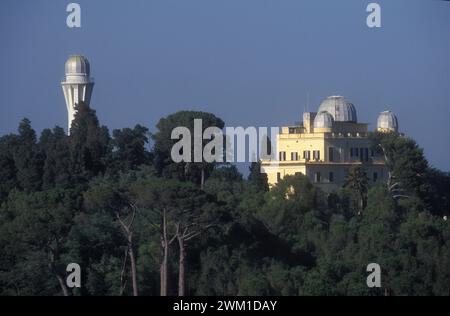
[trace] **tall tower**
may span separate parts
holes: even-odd
[[[65,98],[68,114],[68,134],[70,134],[71,125],[75,115],[75,106],[80,102],[84,102],[88,107],[89,105],[94,84],[93,78],[90,78],[90,65],[86,57],[79,55],[71,55],[65,64],[65,77],[61,83]]]

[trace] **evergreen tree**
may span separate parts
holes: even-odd
[[[18,131],[17,144],[14,148],[13,156],[17,172],[17,178],[21,189],[31,192],[39,190],[42,184],[42,172],[43,158],[37,146],[36,133],[31,126],[31,122],[27,119],[23,119],[19,125]]]
[[[366,206],[367,202],[368,182],[368,178],[362,167],[360,165],[356,165],[351,167],[346,177],[344,187],[349,189],[357,196],[358,202],[358,214],[361,214]]]
[[[147,150],[145,146],[149,143],[148,134],[148,129],[140,125],[136,125],[133,129],[127,128],[115,130],[113,132],[113,139],[111,140],[112,146],[112,160],[107,167],[110,169],[110,173],[114,173],[120,171],[136,170],[140,166],[144,164],[151,164],[151,155]]]
[[[43,169],[43,189],[49,189],[54,187],[65,188],[70,187],[71,182],[70,157],[68,139],[63,129],[59,127],[55,127],[53,130],[47,129],[42,132],[39,142],[40,151],[44,153],[45,159]]]
[[[147,150],[148,130],[141,126],[117,130],[110,141],[107,129],[99,125],[94,111],[80,103],[70,137],[61,128],[45,129],[38,138],[29,121],[22,121],[17,133],[0,137],[0,295],[306,295],[450,295],[450,227],[444,216],[449,214],[450,174],[429,167],[422,151],[414,141],[395,133],[375,133],[371,135],[374,148],[386,159],[390,180],[369,189],[363,165],[351,168],[345,187],[326,195],[304,175],[287,176],[270,190],[257,162],[252,164],[247,182],[234,165],[209,163],[175,164],[170,160],[170,150],[175,140],[170,139],[172,128],[178,126],[192,127],[193,119],[204,117],[210,126],[223,126],[220,120],[211,114],[199,112],[180,112],[161,120],[155,139],[154,153]],[[65,286],[66,266],[73,261],[82,266],[82,289],[70,289]],[[382,270],[382,288],[371,288],[366,286],[367,264],[379,263]],[[153,153],[157,163],[153,165]]]
[[[60,190],[51,190],[35,193],[15,192],[9,195],[8,202],[4,204],[1,210],[2,214],[9,213],[8,221],[3,223],[0,229],[0,245],[3,250],[1,254],[2,268],[0,274],[1,294],[32,295],[70,295],[71,291],[66,287],[64,263],[72,259],[66,257],[68,252],[66,245],[73,221],[74,212],[73,197],[70,192],[64,192]]]
[[[253,184],[258,191],[265,191],[265,192],[269,190],[267,175],[267,174],[261,172],[261,163],[259,162],[252,162],[249,168],[250,170],[249,176],[248,179],[251,184]]]
[[[0,200],[0,204],[6,199],[10,191],[19,186],[19,182],[17,178],[17,171],[14,159],[14,155],[13,153],[18,142],[16,135],[7,135],[0,138]]]
[[[110,138],[106,127],[100,127],[95,111],[91,109],[85,104],[81,102],[76,108],[75,120],[72,123],[69,140],[69,149],[71,157],[71,168],[73,177],[77,183],[85,184],[93,177],[103,173],[106,169],[105,161],[110,148]]]
[[[205,162],[202,158],[202,162],[194,162],[194,120],[198,119],[202,121],[202,157],[204,147],[209,141],[203,139],[203,132],[209,127],[216,127],[220,129],[224,128],[224,123],[221,119],[210,113],[205,112],[185,111],[180,111],[160,120],[157,125],[158,132],[153,135],[154,144],[155,164],[159,174],[165,177],[178,179],[184,181],[191,181],[203,187],[204,183],[214,168],[217,163],[211,163]],[[185,127],[189,129],[191,136],[191,162],[174,163],[171,157],[171,151],[173,146],[178,140],[171,139],[172,131],[177,127]]]
[[[388,171],[388,179],[387,184],[389,192],[396,198],[409,197],[413,195],[423,196],[424,189],[424,177],[429,165],[423,155],[423,151],[414,140],[393,132],[387,133],[376,132],[369,135],[372,147],[376,152],[384,157]]]

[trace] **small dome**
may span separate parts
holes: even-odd
[[[314,128],[332,128],[333,122],[334,120],[331,114],[325,111],[320,111],[316,116],[314,120]]]
[[[377,130],[382,131],[393,131],[397,132],[398,130],[398,122],[397,118],[393,112],[389,111],[384,111],[380,113],[380,114],[377,121]]]
[[[330,96],[322,102],[317,112],[325,111],[332,115],[334,121],[345,122],[352,122],[357,123],[357,114],[354,105],[341,96]]]
[[[84,75],[89,76],[90,74],[90,66],[89,62],[86,57],[85,57],[81,55],[71,55],[65,64],[65,71],[66,75]]]

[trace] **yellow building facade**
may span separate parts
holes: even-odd
[[[387,172],[383,157],[377,155],[370,147],[368,137],[368,123],[358,123],[356,109],[354,105],[341,96],[330,96],[321,103],[317,112],[307,112],[303,114],[303,122],[297,125],[282,127],[280,132],[277,136],[277,154],[275,159],[261,161],[261,172],[267,174],[269,185],[273,186],[286,176],[300,174],[306,175],[311,181],[325,191],[330,192],[344,185],[349,168],[354,165],[362,165],[371,185],[386,180]],[[377,123],[377,130],[382,131],[398,131],[398,120],[391,111],[385,111],[380,114]]]

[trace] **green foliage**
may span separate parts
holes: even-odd
[[[174,163],[171,158],[171,150],[173,145],[179,141],[171,139],[172,130],[177,127],[185,127],[189,129],[191,136],[191,156],[193,161],[194,157],[194,119],[202,119],[202,134],[209,127],[217,127],[221,130],[225,124],[221,119],[210,113],[205,112],[187,111],[180,111],[160,120],[157,124],[158,132],[153,135],[154,145],[155,165],[159,175],[168,178],[173,178],[185,181],[191,181],[197,184],[202,184],[202,177],[205,181],[214,168],[215,163],[198,162],[188,162]],[[202,150],[209,141],[202,138]]]
[[[59,127],[56,127],[52,130],[47,129],[42,132],[39,143],[40,150],[44,153],[45,159],[43,167],[42,185],[44,189],[49,189],[55,187],[66,188],[70,187],[71,180],[70,165],[70,157],[67,137],[63,129]]]
[[[20,186],[17,178],[17,170],[13,154],[14,150],[17,145],[17,135],[8,135],[0,138],[0,198],[0,202],[3,202],[7,197],[10,191]]]
[[[45,295],[58,293],[58,283],[55,276],[63,274],[65,268],[63,262],[71,259],[66,256],[68,238],[73,222],[73,198],[70,191],[51,190],[29,194],[22,192],[12,192],[1,210],[3,216],[7,213],[8,221],[2,223],[0,231],[1,260],[4,264],[0,271],[1,293],[12,295]]]
[[[18,131],[17,144],[13,153],[14,161],[16,166],[17,174],[16,174],[19,185],[23,190],[30,192],[35,191],[40,189],[42,183],[41,178],[42,180],[42,156],[38,149],[36,141],[36,132],[31,128],[31,123],[28,119],[24,119],[19,125]]]
[[[345,181],[344,188],[348,188],[353,195],[357,196],[358,209],[358,215],[362,212],[366,206],[367,202],[368,178],[361,165],[357,165],[351,167],[346,177]]]
[[[369,136],[371,143],[373,149],[386,158],[386,164],[389,170],[388,189],[394,198],[405,198],[418,197],[432,214],[441,216],[445,215],[449,216],[450,202],[450,174],[447,172],[443,172],[430,167],[423,154],[423,150],[419,147],[415,141],[396,133],[371,133]]]
[[[250,168],[249,167],[250,173],[248,179],[251,185],[252,183],[258,191],[268,191],[269,189],[268,183],[267,174],[261,172],[261,163],[259,162],[252,162]]]
[[[148,134],[149,134],[148,129],[140,125],[136,125],[133,129],[127,128],[115,130],[113,132],[112,147],[113,145],[112,154],[112,158],[107,167],[112,175],[120,171],[125,172],[129,170],[135,170],[142,165],[151,163],[151,156],[145,147],[149,143]]]
[[[75,118],[71,126],[69,141],[68,140],[69,147],[71,167],[74,182],[84,184],[94,177],[103,173],[106,169],[106,158],[110,144],[110,140],[107,128],[100,126],[94,110],[93,110],[83,103],[77,104]]]
[[[390,172],[389,176],[388,185],[389,190],[396,196],[400,196],[423,195],[424,185],[424,177],[428,167],[428,163],[424,157],[422,149],[418,147],[417,143],[411,139],[394,132],[388,133],[376,132],[378,133],[371,133],[369,137],[373,149],[385,157],[386,164]]]
[[[200,112],[179,112],[160,120],[153,150],[148,150],[148,129],[139,125],[114,131],[111,138],[106,128],[100,126],[94,111],[80,103],[70,137],[59,127],[43,130],[39,139],[26,118],[21,122],[17,133],[0,137],[0,295],[64,295],[61,281],[68,275],[64,268],[71,262],[79,263],[82,269],[82,289],[68,289],[71,295],[133,295],[132,274],[129,252],[130,244],[135,255],[139,295],[158,295],[160,291],[160,272],[163,255],[161,244],[162,218],[166,216],[168,235],[173,239],[179,229],[196,232],[185,243],[186,295],[450,295],[450,225],[442,217],[449,214],[450,175],[428,166],[421,150],[414,141],[394,133],[376,133],[371,135],[373,148],[386,158],[390,175],[389,182],[369,188],[363,166],[350,169],[346,187],[330,194],[321,191],[304,176],[287,176],[269,191],[266,178],[259,171],[259,163],[251,164],[249,179],[244,179],[233,164],[176,164],[170,161],[171,129],[177,126],[185,126],[192,130],[194,118],[203,118],[203,129],[209,126],[223,127],[223,121],[211,114]],[[168,293],[176,296],[180,249],[175,241],[168,251]],[[373,262],[380,264],[382,271],[382,288],[369,289],[366,284],[367,265]],[[126,224],[134,218],[132,240],[125,234],[119,218]]]

